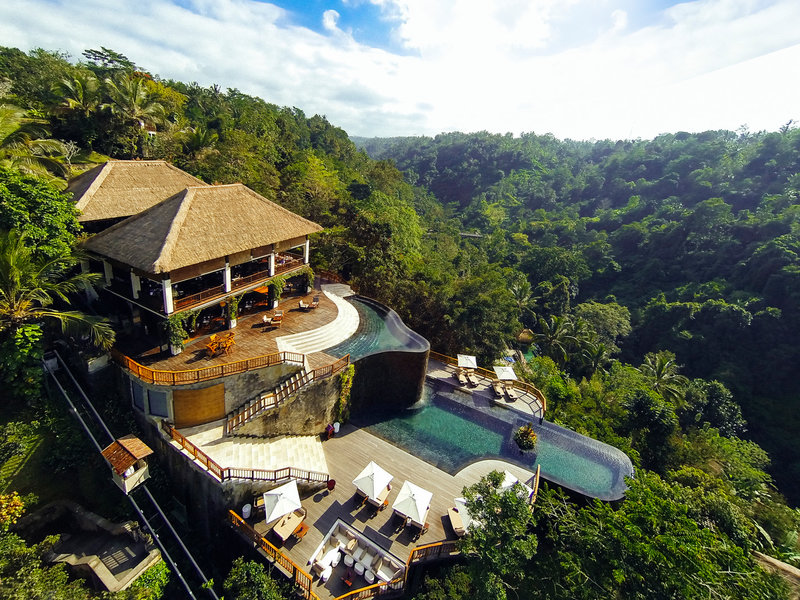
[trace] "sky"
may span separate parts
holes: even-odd
[[[298,107],[308,115],[321,114],[353,136],[433,135],[445,131],[552,134],[561,139],[648,139],[661,133],[718,129],[776,130],[794,118],[800,122],[800,0],[697,0],[679,3],[657,0],[231,0],[1,0],[0,5],[0,44],[28,51],[38,47],[66,52],[77,61],[84,49],[106,47],[121,53],[144,69],[163,78],[236,89],[278,105]]]

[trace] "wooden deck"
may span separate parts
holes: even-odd
[[[117,347],[119,351],[141,364],[155,370],[172,371],[191,370],[233,362],[274,353],[278,351],[276,339],[282,336],[313,330],[333,321],[339,312],[336,306],[321,290],[313,290],[310,294],[291,296],[281,301],[277,309],[284,311],[281,328],[264,328],[262,320],[263,315],[273,316],[276,311],[265,306],[255,306],[239,316],[236,328],[227,330],[225,322],[221,317],[199,330],[197,335],[187,342],[183,353],[173,356],[154,347],[137,353],[123,341]],[[206,346],[211,333],[224,334],[231,330],[235,335],[235,343],[230,353],[207,357]],[[321,352],[308,355],[309,368],[313,369],[330,364],[337,359]],[[308,304],[315,296],[319,296],[320,302],[318,308],[307,311],[300,310],[297,305],[301,299]]]
[[[307,563],[337,519],[341,519],[363,533],[375,543],[395,555],[404,564],[415,546],[456,538],[447,516],[447,510],[454,505],[454,498],[462,495],[463,488],[477,482],[479,478],[494,469],[507,469],[525,483],[533,479],[533,473],[501,461],[491,460],[474,463],[453,476],[360,429],[346,424],[337,436],[323,443],[330,475],[336,482],[335,490],[329,492],[325,489],[301,500],[308,513],[305,521],[311,528],[299,542],[292,538],[283,544],[270,532],[263,520],[251,519],[247,521],[296,563],[307,570],[311,568]],[[429,531],[415,541],[409,528],[398,532],[394,530],[392,506],[405,479],[433,493],[428,521]],[[356,494],[352,481],[372,459],[394,476],[391,492],[388,497],[389,507],[379,512],[369,506],[359,507],[361,499]],[[349,591],[340,580],[346,569],[342,561],[326,584],[315,578],[312,590],[324,600],[336,597]],[[367,585],[363,577],[356,576],[352,589],[354,590]]]

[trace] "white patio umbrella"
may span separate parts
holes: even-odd
[[[509,366],[494,366],[493,369],[497,375],[498,379],[505,381],[510,381],[517,380],[517,377],[515,373],[513,368]]]
[[[374,462],[371,460],[364,470],[353,480],[353,484],[365,495],[373,500],[377,500],[378,497],[389,484],[394,477]]]
[[[298,490],[296,480],[292,480],[287,483],[263,494],[266,519],[267,524],[295,510],[301,508],[301,504]]]
[[[473,524],[477,526],[480,525],[478,521],[473,519],[467,509],[466,503],[466,499],[462,497],[457,497],[459,498],[454,498],[455,506],[458,510],[461,517],[462,523],[465,530],[469,528]]]
[[[477,369],[477,361],[475,356],[460,354],[457,355],[458,366],[462,368],[466,368]]]
[[[508,470],[503,471],[504,478],[499,488],[500,492],[506,491],[512,488],[514,484],[519,483],[523,487],[526,492],[526,494],[529,498],[533,492],[532,488],[520,482],[518,478],[509,472]]]
[[[411,519],[413,522],[422,526],[426,517],[433,494],[431,492],[419,487],[409,481],[405,481],[392,507],[394,511]]]

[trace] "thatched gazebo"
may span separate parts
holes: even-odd
[[[102,261],[106,282],[113,293],[152,309],[154,305],[165,315],[190,308],[195,309],[220,302],[230,295],[239,294],[264,285],[273,276],[302,268],[309,260],[309,235],[323,230],[320,226],[268,200],[241,184],[188,187],[157,204],[93,236],[84,243],[84,248]],[[288,254],[284,252],[295,248],[302,249],[302,253]]]
[[[66,191],[73,194],[73,200],[80,213],[78,219],[88,232],[97,232],[123,219],[142,212],[185,188],[208,185],[202,181],[164,161],[130,161],[112,160],[84,172],[70,181]]]

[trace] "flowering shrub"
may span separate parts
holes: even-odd
[[[514,433],[514,440],[521,450],[531,450],[535,448],[537,441],[537,435],[534,430],[532,424],[530,423],[521,427]]]

